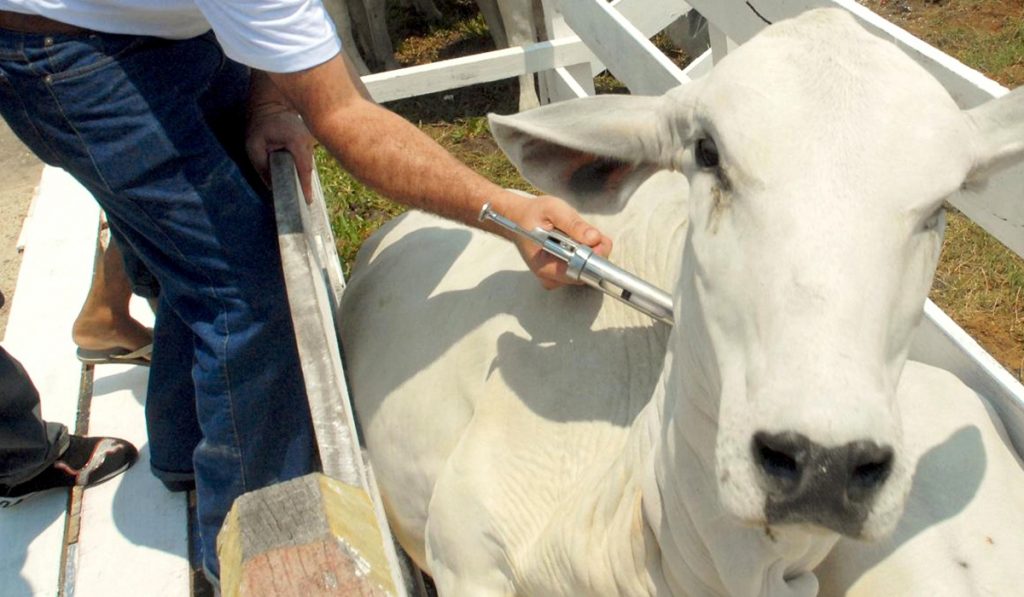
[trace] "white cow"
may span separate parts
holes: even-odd
[[[354,398],[390,520],[402,545],[448,596],[715,595],[815,595],[820,587],[815,570],[842,537],[879,541],[899,529],[887,543],[839,545],[848,559],[826,561],[824,587],[884,593],[923,574],[951,576],[978,591],[1024,585],[1024,472],[1002,437],[1000,424],[956,378],[905,360],[941,248],[943,199],[1024,154],[1024,94],[1020,90],[969,112],[960,111],[940,84],[897,49],[862,30],[845,12],[813,11],[766,29],[719,64],[708,77],[656,97],[602,96],[553,105],[512,117],[491,117],[501,147],[537,187],[572,200],[616,240],[615,262],[674,292],[676,325],[670,329],[586,288],[542,292],[507,242],[415,211],[391,223],[364,246],[343,303],[343,334]],[[962,537],[993,541],[957,550],[947,544]],[[995,515],[982,515],[971,500],[983,500]]]

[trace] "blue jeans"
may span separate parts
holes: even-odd
[[[311,422],[284,285],[272,206],[258,180],[255,184],[244,153],[244,120],[249,70],[225,58],[212,33],[181,41],[108,34],[46,36],[0,31],[0,112],[14,131],[43,161],[66,169],[95,196],[119,236],[153,273],[160,285],[146,413],[153,473],[166,482],[195,478],[205,566],[217,576],[216,535],[235,498],[246,492],[311,472],[318,466]]]

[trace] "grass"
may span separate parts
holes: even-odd
[[[1024,380],[1024,261],[955,210],[950,211],[942,256],[930,297],[1020,380]],[[1024,84],[1024,4],[1017,0],[861,0],[862,4],[1010,88]],[[515,83],[506,81],[390,103],[388,107],[410,120],[471,167],[502,186],[530,190],[491,140],[484,115],[488,112],[509,113],[516,111]],[[484,23],[471,0],[449,0],[439,8],[453,19],[447,26],[429,26],[402,13],[391,12],[392,38],[404,40],[396,46],[396,57],[403,67],[493,49]],[[379,225],[405,210],[356,182],[322,151],[318,156],[319,170],[346,276],[359,246]],[[595,81],[600,93],[621,93],[625,90],[617,80],[604,74]],[[686,56],[669,54],[673,60],[684,61]],[[667,47],[660,35],[655,41],[659,47]]]

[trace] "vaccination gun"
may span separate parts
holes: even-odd
[[[537,244],[546,252],[567,264],[567,274],[569,278],[583,282],[659,321],[671,325],[673,321],[673,311],[671,295],[594,253],[591,248],[575,241],[558,229],[548,230],[539,227],[530,232],[491,209],[489,202],[483,206],[479,215],[479,221],[490,221],[518,235],[528,238]]]

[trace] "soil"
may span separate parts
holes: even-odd
[[[21,261],[16,245],[35,189],[41,174],[42,164],[13,134],[4,122],[0,119],[0,290],[6,298],[5,304],[0,308],[0,339],[4,335],[12,298]]]

